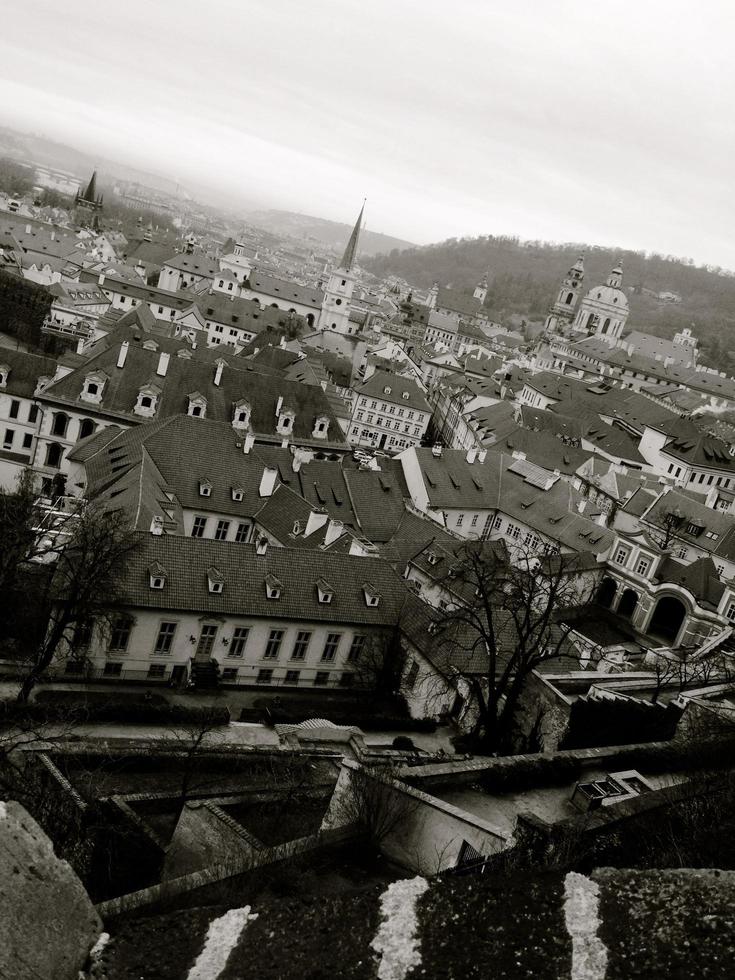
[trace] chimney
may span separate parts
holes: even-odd
[[[55,230],[52,230],[50,233],[50,239],[51,241],[55,241]]]
[[[98,279],[98,284],[99,286],[103,286],[105,281],[105,275],[104,273],[100,273]]]
[[[243,450],[244,454],[249,454],[254,445],[255,441],[255,435],[251,432],[247,432],[244,437],[243,446]]]
[[[283,404],[283,396],[279,395],[277,400],[275,414],[276,418],[278,418],[280,414],[281,408]]]
[[[472,464],[475,462],[477,455],[477,451],[476,447],[472,447],[467,450],[466,456],[466,460],[468,464]]]
[[[156,373],[158,376],[165,377],[167,372],[170,356],[168,353],[162,352],[159,357],[158,366],[157,365]]]
[[[257,555],[265,555],[267,551],[268,546],[268,542],[267,538],[261,535],[256,541],[256,551]]]
[[[32,228],[31,224],[26,224],[25,229],[25,233],[27,234],[31,234],[32,230]]]
[[[125,364],[128,352],[129,346],[129,341],[124,341],[120,346],[117,362],[117,368],[123,368]]]
[[[275,488],[278,476],[278,470],[275,468],[265,467],[263,471],[259,488],[259,495],[262,497],[267,497],[271,496]]]
[[[220,384],[224,366],[225,362],[219,358],[216,363],[216,368],[214,378],[214,385],[219,386]]]
[[[321,528],[327,521],[328,517],[327,512],[321,509],[317,509],[310,511],[304,532],[304,537],[307,537]]]
[[[432,455],[436,458],[440,458],[442,455],[442,445],[438,443],[433,445],[432,450]]]
[[[341,536],[344,530],[344,526],[343,522],[335,519],[330,519],[327,528],[324,541],[324,547],[329,546]]]

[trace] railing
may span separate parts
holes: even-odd
[[[41,329],[41,333],[51,334],[66,337],[71,337],[75,339],[92,337],[94,333],[93,327],[86,321],[77,321],[73,323],[64,322],[48,316],[43,322]]]

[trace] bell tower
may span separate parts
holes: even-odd
[[[488,289],[488,278],[485,274],[474,289],[473,297],[480,301],[481,304],[484,304]]]
[[[349,321],[350,304],[355,284],[355,275],[353,270],[355,263],[365,203],[364,202],[345,249],[343,256],[339,265],[330,275],[326,286],[319,324],[319,330],[330,329],[348,335],[351,331]]]
[[[571,325],[575,315],[584,277],[584,267],[583,256],[580,255],[563,280],[555,302],[550,309],[546,319],[545,328],[546,332],[553,332],[562,331]]]

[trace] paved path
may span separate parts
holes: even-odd
[[[244,894],[235,899],[239,912],[223,920],[226,908],[189,910],[108,925],[113,938],[104,958],[109,980],[137,980],[141,977],[187,980],[206,949],[212,932],[223,934],[216,965],[205,980],[331,980],[338,977],[353,980],[578,980],[731,980],[735,973],[735,872],[665,871],[640,872],[603,869],[589,876],[557,873],[505,877],[486,875],[396,882],[383,891],[327,897],[318,903],[291,901],[251,909]],[[240,928],[222,929],[222,921],[242,923]]]

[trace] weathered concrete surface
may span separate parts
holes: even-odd
[[[405,980],[488,980],[650,980],[661,977],[691,980],[731,980],[735,973],[735,872],[683,871],[632,871],[604,869],[589,876],[564,873],[466,876],[436,878],[416,900]],[[306,980],[383,980],[401,976],[399,954],[388,971],[375,939],[385,930],[386,894],[378,889],[314,901],[287,901],[251,908],[255,915],[231,947],[225,967],[212,980]],[[105,962],[110,980],[140,980],[142,967],[154,957],[159,980],[184,980],[204,947],[210,922],[223,914],[222,906],[122,921],[112,928],[113,938]]]
[[[49,839],[25,809],[15,802],[0,803],[0,979],[5,980],[76,980],[89,952],[102,931],[102,924],[84,888],[68,863],[57,858]]]

